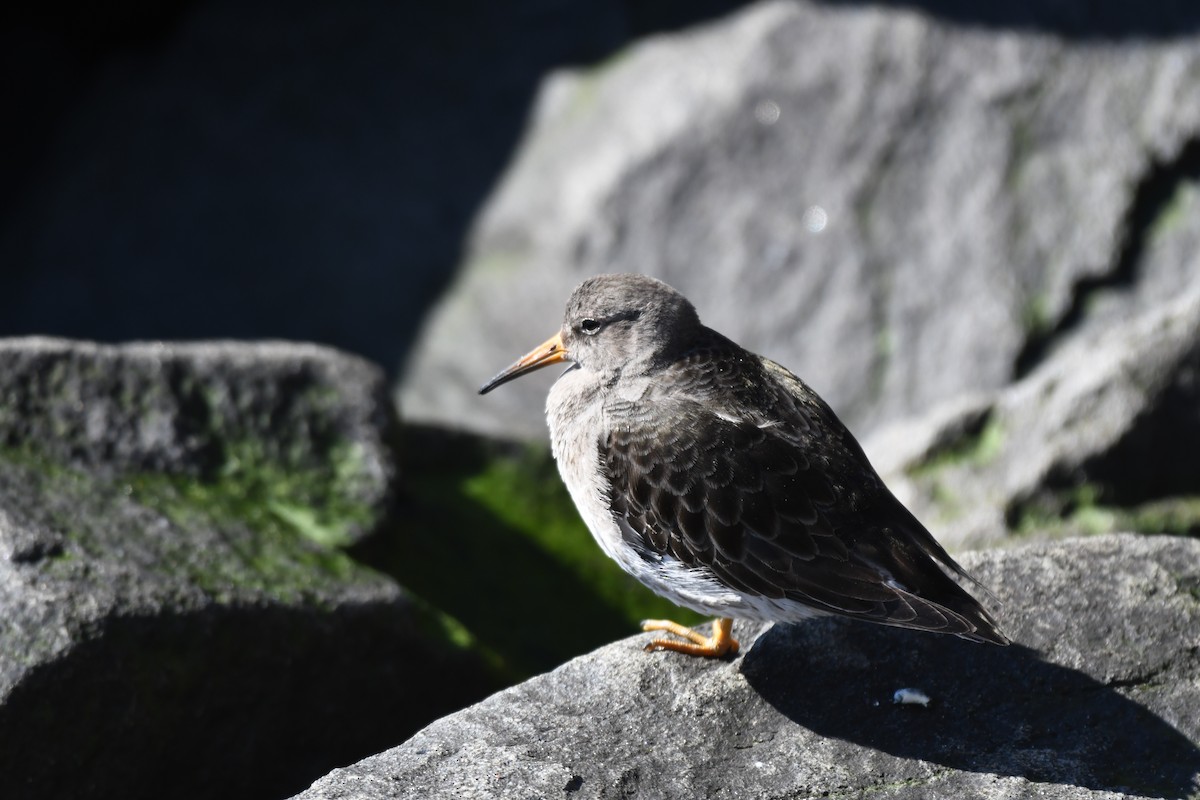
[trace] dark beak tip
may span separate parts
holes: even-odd
[[[511,367],[492,378],[478,389],[478,396],[486,395],[496,388],[518,377],[522,373],[514,371]]]
[[[496,375],[477,390],[479,395],[485,395],[494,389],[523,375],[540,369],[551,364],[565,360],[565,350],[561,341],[561,334],[557,334],[537,348],[531,351]]]

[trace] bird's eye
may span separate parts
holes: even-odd
[[[585,318],[580,323],[580,330],[585,334],[590,335],[594,335],[601,329],[602,325],[600,321],[590,318]]]

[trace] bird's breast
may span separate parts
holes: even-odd
[[[583,520],[604,552],[624,566],[631,554],[624,544],[609,504],[610,490],[600,459],[599,443],[608,433],[601,392],[597,383],[581,370],[566,372],[553,386],[547,400],[547,416],[553,452],[560,474]]]

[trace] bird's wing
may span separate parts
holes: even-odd
[[[633,547],[648,560],[672,557],[690,567],[705,569],[734,590],[767,598],[793,600],[821,610],[896,625],[989,639],[990,620],[977,603],[940,569],[905,527],[914,524],[924,536],[933,539],[889,493],[863,458],[836,440],[844,428],[814,438],[813,431],[829,423],[794,409],[773,420],[740,419],[690,399],[657,399],[652,410],[629,405],[620,414],[600,448],[612,514],[627,521]],[[798,413],[805,419],[787,419]]]

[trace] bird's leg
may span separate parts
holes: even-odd
[[[670,620],[647,620],[642,622],[642,630],[647,631],[664,631],[689,640],[685,642],[663,637],[655,638],[645,646],[645,651],[669,650],[695,656],[720,657],[738,652],[739,644],[731,635],[733,619],[728,618],[718,618],[712,622],[712,635],[707,637],[692,629]]]

